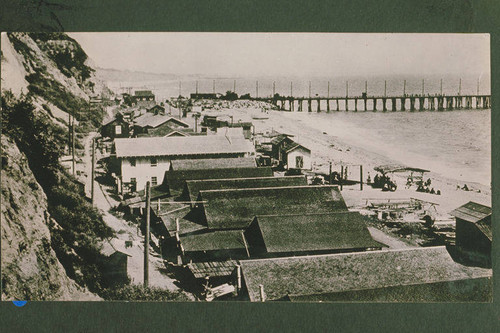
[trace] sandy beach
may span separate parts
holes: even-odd
[[[332,129],[312,114],[294,112],[270,111],[262,111],[270,106],[262,102],[237,101],[230,104],[224,102],[216,104],[210,112],[216,111],[222,115],[232,115],[235,121],[252,121],[255,127],[255,133],[264,133],[271,130],[294,135],[294,140],[312,150],[313,171],[324,173],[328,172],[329,162],[332,162],[333,170],[340,172],[341,165],[348,165],[349,179],[359,180],[359,165],[363,165],[363,178],[366,182],[368,172],[372,178],[377,174],[372,168],[382,164],[401,163],[393,158],[389,152],[391,146],[370,149],[373,145],[370,137],[361,137],[353,129],[352,124],[343,120]],[[441,191],[441,195],[416,192],[416,186],[406,189],[406,174],[394,174],[394,179],[398,185],[398,189],[394,192],[383,192],[379,189],[374,189],[365,185],[363,191],[359,191],[359,185],[349,186],[344,186],[343,194],[348,204],[353,207],[359,205],[368,198],[391,198],[404,199],[415,198],[436,203],[439,214],[445,215],[455,208],[470,201],[491,205],[491,190],[489,186],[473,181],[467,181],[444,175],[446,168],[430,162],[427,168],[432,171],[425,174],[425,179],[430,178],[432,182],[432,187]],[[462,186],[466,183],[470,191],[457,189],[457,185]],[[252,117],[263,118],[269,119],[252,119]],[[425,163],[433,158],[421,162]]]

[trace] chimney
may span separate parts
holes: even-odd
[[[261,302],[265,302],[265,298],[264,287],[262,284],[259,284],[260,298]]]
[[[237,291],[239,292],[241,290],[242,286],[242,282],[241,277],[242,279],[241,272],[241,267],[240,265],[236,265],[237,277]]]

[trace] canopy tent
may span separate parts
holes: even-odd
[[[408,171],[413,172],[417,172],[421,173],[430,172],[430,170],[423,169],[419,168],[406,166],[401,164],[391,164],[387,165],[383,165],[375,167],[374,170],[379,172],[383,174],[398,172],[406,172]]]

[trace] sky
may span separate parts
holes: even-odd
[[[490,73],[490,34],[369,34],[353,33],[349,34],[313,33],[184,33],[172,32],[150,33],[100,33],[69,33],[70,36],[78,41],[95,64],[100,67],[124,70],[183,75],[252,76],[297,76],[386,75],[398,74],[421,75],[447,74],[484,75]]]

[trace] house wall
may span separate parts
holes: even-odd
[[[165,156],[157,156],[157,166],[151,166],[151,157],[141,157],[136,158],[136,165],[135,167],[131,165],[131,158],[122,158],[119,160],[122,186],[130,183],[132,178],[136,178],[136,192],[144,189],[147,181],[151,181],[153,177],[157,177],[157,183],[158,185],[162,183],[164,178],[165,172],[169,170],[170,168],[172,158]],[[194,159],[198,158],[202,159],[213,158],[227,158],[248,157],[253,155],[246,153],[224,153],[222,154],[214,154],[186,155],[177,157],[173,159]]]
[[[461,219],[457,218],[456,221],[456,245],[459,246],[465,250],[476,251],[481,253],[490,254],[491,252],[491,243],[487,237],[472,223],[465,221]]]
[[[107,259],[104,266],[104,274],[106,281],[109,285],[123,284],[128,282],[128,256],[120,252],[116,252],[109,257]]]
[[[117,138],[124,138],[129,137],[129,128],[128,123],[124,122],[115,121],[102,127],[101,131],[101,135],[104,137]],[[116,126],[121,126],[121,133],[117,135]]]
[[[298,168],[296,165],[296,157],[298,156],[302,156],[303,158],[303,167],[300,169],[312,169],[312,167],[311,152],[310,152],[300,147],[292,151],[287,154],[287,168]]]
[[[151,181],[153,177],[157,177],[157,185],[162,184],[165,172],[170,168],[170,163],[171,159],[168,157],[157,157],[157,166],[151,166],[151,157],[143,157],[141,158],[136,158],[136,165],[135,167],[131,165],[131,158],[123,158],[121,161],[121,174],[123,183],[130,183],[132,178],[136,178],[136,192],[144,189],[147,181]]]

